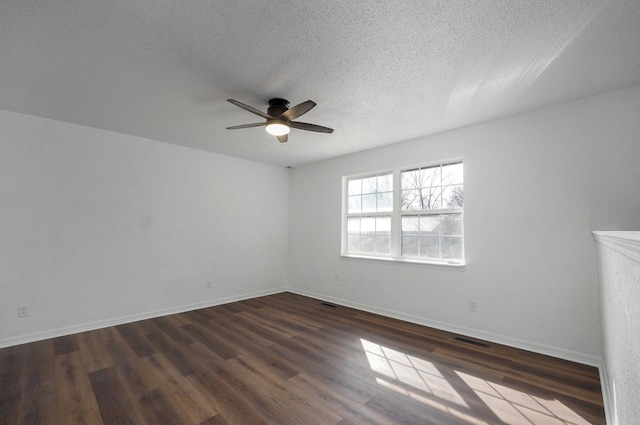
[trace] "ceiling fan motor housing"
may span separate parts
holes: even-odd
[[[273,98],[268,101],[269,107],[267,112],[269,116],[275,117],[279,116],[289,109],[289,101],[279,98]]]

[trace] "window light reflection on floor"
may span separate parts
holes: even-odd
[[[435,396],[461,406],[468,407],[465,401],[455,390],[432,363],[396,350],[361,339],[362,345],[372,370],[395,381],[403,387],[409,386],[409,389],[416,389]]]
[[[380,385],[465,421],[471,425],[490,425],[484,420],[474,416],[466,400],[461,396],[432,362],[402,352],[361,338],[361,343],[372,371],[380,375],[375,380]],[[558,400],[550,400],[539,397],[465,373],[453,370],[452,372],[470,388],[478,399],[502,422],[509,425],[593,425]]]
[[[587,421],[558,400],[549,400],[517,390],[464,373],[456,371],[456,373],[501,420],[508,424],[541,425],[592,425]]]

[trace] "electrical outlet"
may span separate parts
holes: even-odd
[[[25,317],[29,316],[30,310],[30,305],[19,305],[18,308],[18,317]]]
[[[211,281],[207,281],[206,283],[205,281],[205,289],[211,289],[212,285]]]
[[[335,273],[335,281],[340,281],[340,277],[339,273]]]
[[[469,311],[473,312],[477,312],[477,302],[475,301],[469,301]]]

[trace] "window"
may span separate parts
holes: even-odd
[[[463,163],[459,161],[433,165],[395,170],[361,176],[344,177],[344,193],[345,209],[343,227],[343,255],[352,256],[377,257],[402,260],[409,260],[433,263],[464,264],[463,232]]]
[[[391,219],[393,208],[393,174],[387,172],[386,174],[376,175],[359,178],[349,179],[347,201],[348,206],[347,229],[347,252],[384,254],[389,255],[391,251],[390,237],[391,233]]]

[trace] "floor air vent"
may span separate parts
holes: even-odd
[[[461,337],[454,337],[454,340],[466,343],[485,348],[490,348],[490,345],[482,342],[476,341]]]
[[[326,302],[322,302],[321,304],[328,307],[333,308],[338,308],[337,306]]]

